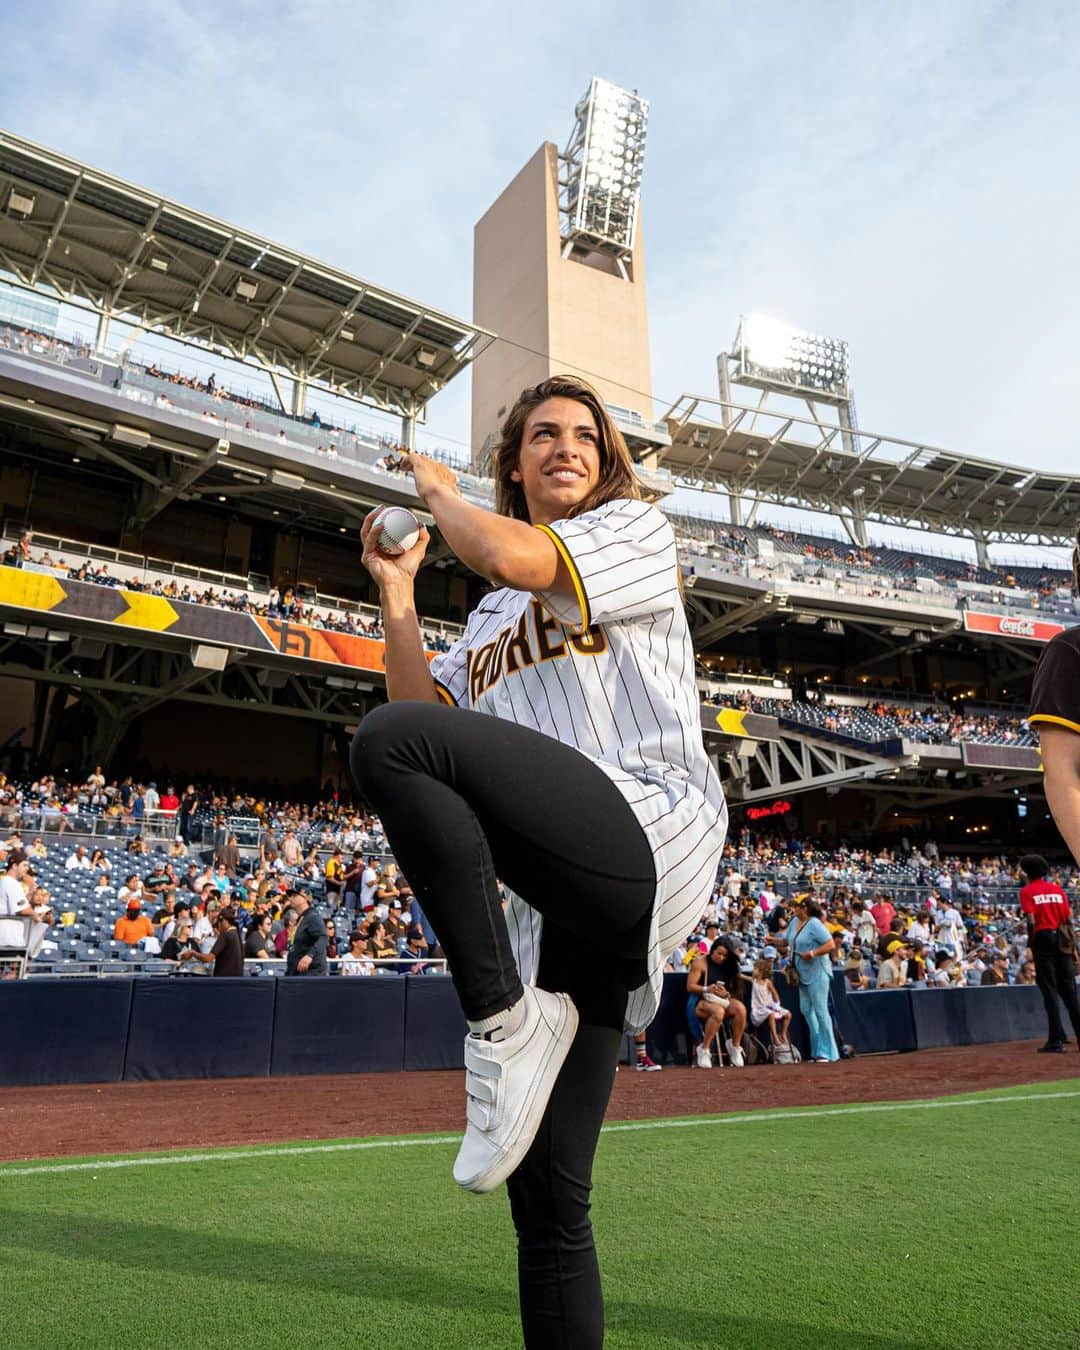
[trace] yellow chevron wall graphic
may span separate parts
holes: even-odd
[[[127,605],[128,609],[113,620],[114,624],[128,626],[155,631],[165,631],[178,621],[179,615],[166,598],[121,589],[119,593]]]
[[[46,574],[32,573],[3,566],[0,570],[0,603],[24,607],[48,612],[66,598],[67,592],[56,578]]]

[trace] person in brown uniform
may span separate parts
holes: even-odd
[[[1045,791],[1053,818],[1074,859],[1080,864],[1080,625],[1065,629],[1046,646],[1035,672],[1028,721],[1038,729],[1043,762]],[[1071,925],[1067,923],[1053,930],[1055,949],[1052,954],[1058,977],[1055,982],[1071,1012],[1076,1005],[1075,978],[1076,944]],[[1038,982],[1041,988],[1047,980],[1041,968],[1051,955],[1033,946]],[[1057,1048],[1064,1040],[1063,1031],[1052,1015],[1048,1047]],[[1080,593],[1080,530],[1073,555],[1074,588]],[[1049,936],[1036,932],[1035,937],[1047,943]],[[1056,998],[1052,1000],[1056,1014]]]

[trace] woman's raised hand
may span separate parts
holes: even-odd
[[[361,539],[363,547],[362,561],[380,589],[401,582],[411,583],[418,571],[430,540],[430,534],[421,522],[419,538],[412,548],[399,555],[389,555],[380,551],[376,546],[378,531],[375,527],[375,519],[380,513],[380,507],[366,516],[361,528]]]
[[[448,466],[416,452],[410,452],[407,458],[408,466],[412,471],[418,496],[426,503],[430,494],[441,487],[449,487],[457,496],[458,490],[456,473]]]

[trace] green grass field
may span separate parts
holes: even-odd
[[[611,1128],[600,1142],[594,1216],[605,1279],[610,1350],[650,1347],[844,1347],[1075,1347],[1080,1344],[1080,1287],[1075,1272],[1075,1224],[1080,1205],[1080,1079],[889,1110],[788,1111]],[[44,1172],[49,1163],[0,1165],[0,1344],[11,1347],[298,1346],[424,1347],[429,1350],[498,1350],[519,1345],[512,1232],[504,1192],[484,1199],[459,1193],[449,1177],[454,1143],[369,1144],[316,1152],[308,1145],[248,1157],[223,1149],[208,1160],[133,1165]]]

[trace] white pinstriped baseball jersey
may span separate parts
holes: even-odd
[[[628,1029],[647,1027],[658,1007],[663,963],[708,904],[727,828],[727,810],[720,782],[704,751],[692,645],[679,589],[676,544],[669,521],[658,509],[639,500],[617,499],[577,517],[540,527],[553,539],[574,580],[574,597],[502,589],[485,597],[470,617],[464,636],[450,651],[435,658],[430,668],[441,696],[449,702],[515,722],[572,745],[598,763],[628,800],[653,849],[657,878],[648,956],[649,979],[631,993],[626,1020]],[[521,977],[530,983],[538,965],[542,917],[515,894],[506,914]]]

